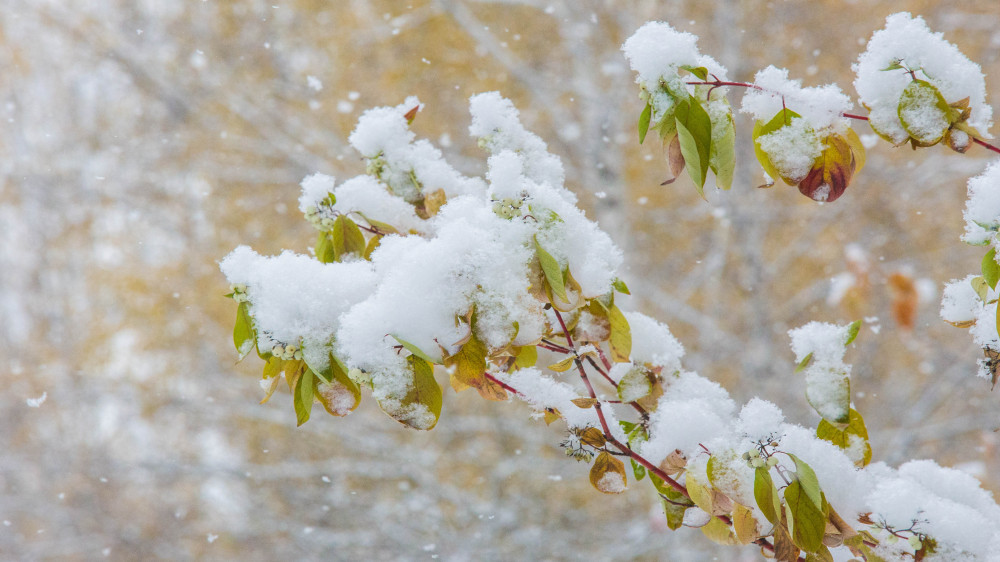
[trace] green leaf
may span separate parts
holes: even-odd
[[[637,482],[642,480],[646,476],[646,471],[645,467],[638,463],[634,459],[630,459],[634,477]]]
[[[796,367],[794,373],[798,373],[804,370],[808,367],[811,362],[813,357],[813,353],[811,351]]]
[[[828,441],[841,448],[846,450],[851,448],[852,435],[864,440],[864,450],[862,458],[855,463],[865,467],[871,461],[872,451],[865,423],[860,413],[852,408],[849,413],[849,420],[847,425],[839,428],[839,424],[834,424],[824,419],[820,420],[816,433],[818,438]]]
[[[237,315],[233,335],[235,346],[241,360],[253,349],[256,341],[254,327],[249,312],[249,303],[245,301],[238,304]]]
[[[630,403],[648,396],[653,391],[653,384],[642,367],[636,367],[629,370],[620,380],[617,386],[617,393],[620,400],[625,403]]]
[[[649,129],[652,112],[652,107],[648,101],[640,115],[638,123],[639,141],[641,145],[643,143]]]
[[[406,358],[408,368],[413,377],[405,395],[401,397],[388,397],[399,401],[399,405],[392,404],[393,409],[386,409],[388,405],[380,402],[380,406],[391,416],[402,424],[415,429],[428,430],[432,429],[439,419],[443,400],[442,392],[433,375],[433,367],[429,362],[415,355],[411,355]],[[424,411],[433,415],[434,420],[429,423],[423,415]],[[421,405],[425,408],[416,408]]]
[[[886,68],[880,69],[883,71],[889,71],[903,69],[905,68],[899,63],[901,62],[897,60],[893,60]]]
[[[773,181],[777,181],[781,176],[771,162],[769,156],[760,146],[758,139],[773,132],[790,123],[791,119],[801,117],[796,113],[786,108],[784,108],[775,115],[770,121],[765,124],[760,121],[756,121],[753,131],[752,136],[754,143],[754,149],[756,157],[764,170]]]
[[[860,330],[862,324],[862,320],[857,320],[848,325],[848,330],[847,337],[845,343],[845,347],[851,344],[856,338]]]
[[[981,302],[986,303],[988,300],[989,288],[985,280],[982,276],[978,276],[971,279],[971,285]]]
[[[823,503],[821,490],[815,473],[809,465],[793,454],[787,453],[796,465],[796,479],[801,485],[804,492],[817,508],[822,508]]]
[[[716,185],[726,191],[731,188],[735,167],[735,132],[734,123],[731,113],[726,113],[722,123],[716,122],[712,123],[713,132],[721,129],[722,134],[713,134],[711,146],[710,167],[716,177]]]
[[[345,215],[339,215],[335,221],[331,231],[332,243],[337,262],[342,260],[345,255],[353,253],[359,256],[363,256],[366,246],[364,236],[360,229],[354,221]]]
[[[683,524],[683,520],[685,512],[691,506],[680,505],[666,499],[662,499],[668,528],[672,530],[678,530]]]
[[[711,130],[712,126],[710,116],[695,99],[683,101],[676,106],[675,117],[679,140],[686,167],[700,194],[704,198],[704,186],[710,161],[712,139]]]
[[[807,553],[805,562],[836,562],[832,554],[825,545],[821,545],[820,549],[815,553]]]
[[[522,346],[516,357],[515,366],[519,369],[531,367],[536,364],[538,356],[537,351],[537,347],[533,346]]]
[[[619,278],[615,278],[612,285],[614,289],[621,293],[630,295],[630,291],[624,281]]]
[[[487,368],[488,347],[478,339],[473,331],[469,339],[462,346],[457,353],[445,359],[444,364],[448,367],[454,367],[453,376],[463,384],[478,389],[482,387],[486,380],[484,373]]]
[[[331,236],[329,232],[320,232],[318,238],[315,248],[316,258],[322,263],[332,263],[336,261],[337,257]]]
[[[995,289],[1000,278],[1000,264],[997,263],[996,258],[996,249],[992,247],[982,260],[981,266],[983,278],[990,287]]]
[[[708,81],[708,72],[707,68],[703,67],[695,67],[688,65],[684,65],[680,67],[680,68],[689,72],[697,77],[703,81]]]
[[[821,507],[815,504],[806,490],[801,480],[795,480],[785,488],[784,493],[786,515],[788,519],[792,539],[795,545],[807,552],[816,552],[823,546],[822,541],[825,532],[826,520]]]
[[[443,360],[433,358],[415,345],[395,335],[391,335],[394,339],[412,354],[423,359],[429,363],[434,364],[441,364]]]
[[[948,130],[952,122],[952,109],[940,92],[935,86],[923,80],[915,79],[908,84],[901,95],[897,111],[901,124],[918,146],[931,146],[940,141]]]
[[[630,358],[632,343],[631,331],[627,319],[617,306],[613,305],[608,309],[608,317],[610,325],[610,330],[609,343],[612,359],[616,362],[628,362]]]
[[[546,279],[554,294],[564,302],[569,302],[565,287],[565,281],[562,270],[557,260],[543,248],[539,243],[536,236],[534,240],[537,254],[541,268]]]
[[[758,507],[767,520],[774,525],[777,525],[780,520],[781,504],[777,489],[774,484],[768,468],[764,466],[755,469],[754,490],[754,497]]]
[[[294,407],[297,418],[297,425],[301,426],[309,420],[314,399],[314,391],[315,373],[310,368],[305,368],[301,376],[299,376],[294,391]]]

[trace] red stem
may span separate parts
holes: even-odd
[[[484,376],[488,379],[495,383],[499,385],[506,390],[510,392],[519,396],[523,396],[521,393],[511,386],[498,379],[498,378],[488,372],[484,372]]]
[[[982,146],[996,153],[1000,154],[1000,147],[993,145],[975,137],[972,137],[973,142]]]

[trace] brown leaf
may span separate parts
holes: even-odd
[[[601,448],[607,443],[604,435],[601,430],[595,427],[588,427],[579,434],[580,441],[585,444],[595,448]]]
[[[774,549],[775,559],[781,562],[797,562],[799,555],[799,548],[795,546],[785,526],[786,524],[784,513],[782,515],[781,525],[777,526],[774,531]]]
[[[587,409],[593,407],[598,401],[594,398],[577,398],[570,401],[578,407],[583,409]]]
[[[421,106],[417,105],[408,111],[404,114],[404,118],[406,119],[408,124],[412,123],[416,116]]]
[[[509,398],[507,391],[498,383],[488,378],[484,377],[479,386],[476,387],[481,397],[490,401],[505,401]]]
[[[911,277],[899,271],[890,275],[888,282],[892,295],[892,313],[897,325],[906,330],[912,330],[915,324],[918,300],[918,295],[914,281]]]
[[[857,166],[857,162],[849,144],[844,138],[836,134],[831,134],[826,138],[823,152],[805,178],[798,185],[801,193],[817,201],[826,202],[833,202],[842,195],[851,181]]]
[[[667,145],[667,159],[670,170],[674,177],[663,182],[661,185],[667,185],[673,183],[681,174],[685,167],[685,161],[681,149],[679,136],[675,134]]]
[[[686,458],[680,451],[676,449],[671,453],[660,463],[659,468],[669,475],[681,472],[686,466]]]

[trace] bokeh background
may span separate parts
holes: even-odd
[[[1000,98],[1000,7],[995,0],[825,1],[395,0],[0,0],[0,460],[0,558],[21,560],[166,559],[498,560],[543,559],[756,560],[755,550],[717,550],[695,530],[668,532],[646,483],[620,496],[599,495],[587,483],[587,467],[562,455],[560,429],[531,419],[524,404],[485,403],[472,393],[448,393],[441,423],[429,434],[408,430],[384,416],[370,399],[345,420],[320,415],[298,430],[287,392],[261,407],[256,357],[236,366],[230,333],[236,311],[216,262],[241,242],[267,255],[288,248],[306,253],[315,235],[296,209],[299,179],[316,171],[346,179],[364,170],[345,140],[361,110],[416,94],[428,105],[413,124],[467,174],[482,173],[484,156],[467,137],[467,98],[494,89],[515,100],[526,123],[565,161],[569,186],[628,254],[625,277],[635,296],[628,305],[666,321],[688,349],[686,366],[722,383],[741,402],[758,395],[780,404],[792,420],[814,425],[788,346],[786,330],[811,321],[870,319],[853,349],[855,404],[867,418],[877,461],[929,458],[973,472],[990,490],[1000,490],[998,395],[973,374],[980,354],[967,335],[936,318],[941,283],[978,270],[982,251],[960,243],[965,182],[990,160],[981,148],[960,156],[940,147],[913,152],[880,142],[869,151],[868,166],[836,204],[818,205],[784,185],[765,190],[749,144],[751,123],[738,116],[738,162],[735,188],[699,199],[688,178],[661,188],[668,172],[656,138],[639,147],[634,126],[642,106],[618,45],[645,20],[659,19],[700,36],[699,47],[730,68],[730,77],[747,80],[768,63],[787,68],[808,86],[836,82],[853,97],[850,65],[888,13],[909,9],[983,66],[993,107]]]

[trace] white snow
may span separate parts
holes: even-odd
[[[971,244],[985,244],[995,240],[996,232],[1000,227],[1000,160],[993,160],[982,173],[968,180],[968,198],[964,215],[966,223],[965,232],[962,239]]]
[[[899,103],[903,90],[913,80],[906,69],[914,70],[917,77],[933,84],[950,104],[969,97],[971,112],[968,124],[986,136],[992,120],[992,108],[986,104],[986,91],[984,78],[979,65],[972,62],[953,44],[945,40],[941,33],[931,32],[922,18],[901,12],[889,16],[883,29],[874,33],[864,52],[853,66],[856,76],[854,83],[860,100],[870,111],[869,119],[873,127],[896,143],[904,142],[909,135],[903,127],[898,115]],[[894,63],[902,65],[904,69],[884,70]]]
[[[800,80],[788,79],[788,69],[769,66],[756,73],[754,84],[760,89],[752,88],[748,89],[742,100],[741,111],[750,115],[758,121],[768,122],[785,107],[801,116],[811,129],[818,131],[829,128],[840,129],[846,126],[847,121],[842,114],[851,110],[853,105],[849,97],[842,92],[839,87],[833,84],[816,87],[802,87]]]

